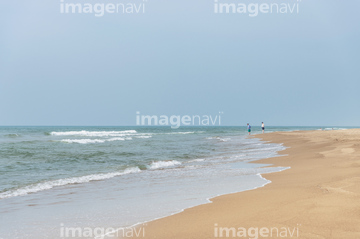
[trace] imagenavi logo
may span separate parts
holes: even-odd
[[[136,114],[136,126],[171,126],[171,128],[176,129],[182,126],[221,126],[221,115],[224,113],[220,111],[218,115],[160,115],[144,115],[137,111]]]
[[[144,14],[145,12],[146,4],[147,0],[111,0],[104,2],[92,2],[91,3],[84,0],[60,0],[60,14],[82,14],[93,15],[96,17],[102,17],[106,14]]]
[[[247,0],[214,0],[214,13],[219,14],[240,14],[247,15],[250,17],[256,17],[262,14],[299,14],[300,10],[300,6],[301,0],[287,0],[279,2],[280,1],[269,1],[259,2]]]

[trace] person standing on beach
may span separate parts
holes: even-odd
[[[248,134],[251,135],[251,127],[248,122],[247,125]]]
[[[262,130],[263,135],[264,134],[265,126],[263,122],[262,121],[262,126],[261,124]]]

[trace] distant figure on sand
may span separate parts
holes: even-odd
[[[262,121],[262,126],[261,124],[262,129],[262,133],[264,133],[265,127],[264,123]]]
[[[249,123],[247,123],[247,128],[249,136],[251,133],[251,125],[250,127]]]

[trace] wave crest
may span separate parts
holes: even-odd
[[[85,176],[69,178],[54,180],[31,185],[21,188],[0,193],[0,199],[9,198],[11,197],[22,196],[32,193],[51,189],[55,187],[63,186],[71,184],[75,184],[86,183],[91,181],[95,181],[107,179],[127,174],[133,173],[137,173],[141,171],[138,167],[132,167],[128,168],[121,172],[106,173],[100,174],[94,174]]]
[[[93,137],[100,137],[119,136],[125,136],[135,134],[138,132],[135,130],[115,131],[87,131],[83,130],[81,131],[73,131],[55,132],[51,132],[50,135],[57,136],[74,136]]]
[[[123,138],[119,137],[114,137],[116,138],[104,139],[64,139],[60,142],[71,143],[87,144],[98,143],[102,143],[116,141],[132,140],[132,138],[130,137]]]
[[[179,165],[181,165],[181,162],[174,160],[170,161],[155,161],[150,164],[148,168],[151,169],[157,169],[171,167]]]

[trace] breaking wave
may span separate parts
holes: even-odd
[[[55,187],[63,186],[71,184],[75,184],[86,183],[91,181],[95,181],[107,179],[127,174],[133,173],[137,173],[141,171],[138,167],[131,167],[133,168],[128,168],[121,172],[104,173],[100,174],[94,174],[85,176],[68,178],[49,181],[31,185],[14,190],[6,191],[0,194],[0,199],[9,198],[11,197],[22,196],[32,193],[51,189]]]
[[[181,162],[174,160],[170,161],[159,161],[153,162],[150,164],[148,168],[151,169],[157,169],[171,167],[176,166],[181,164]]]
[[[50,135],[59,136],[74,136],[93,137],[101,137],[120,136],[124,136],[136,134],[138,132],[135,130],[115,131],[87,131],[84,130],[80,131],[75,131],[55,132],[51,132]]]

